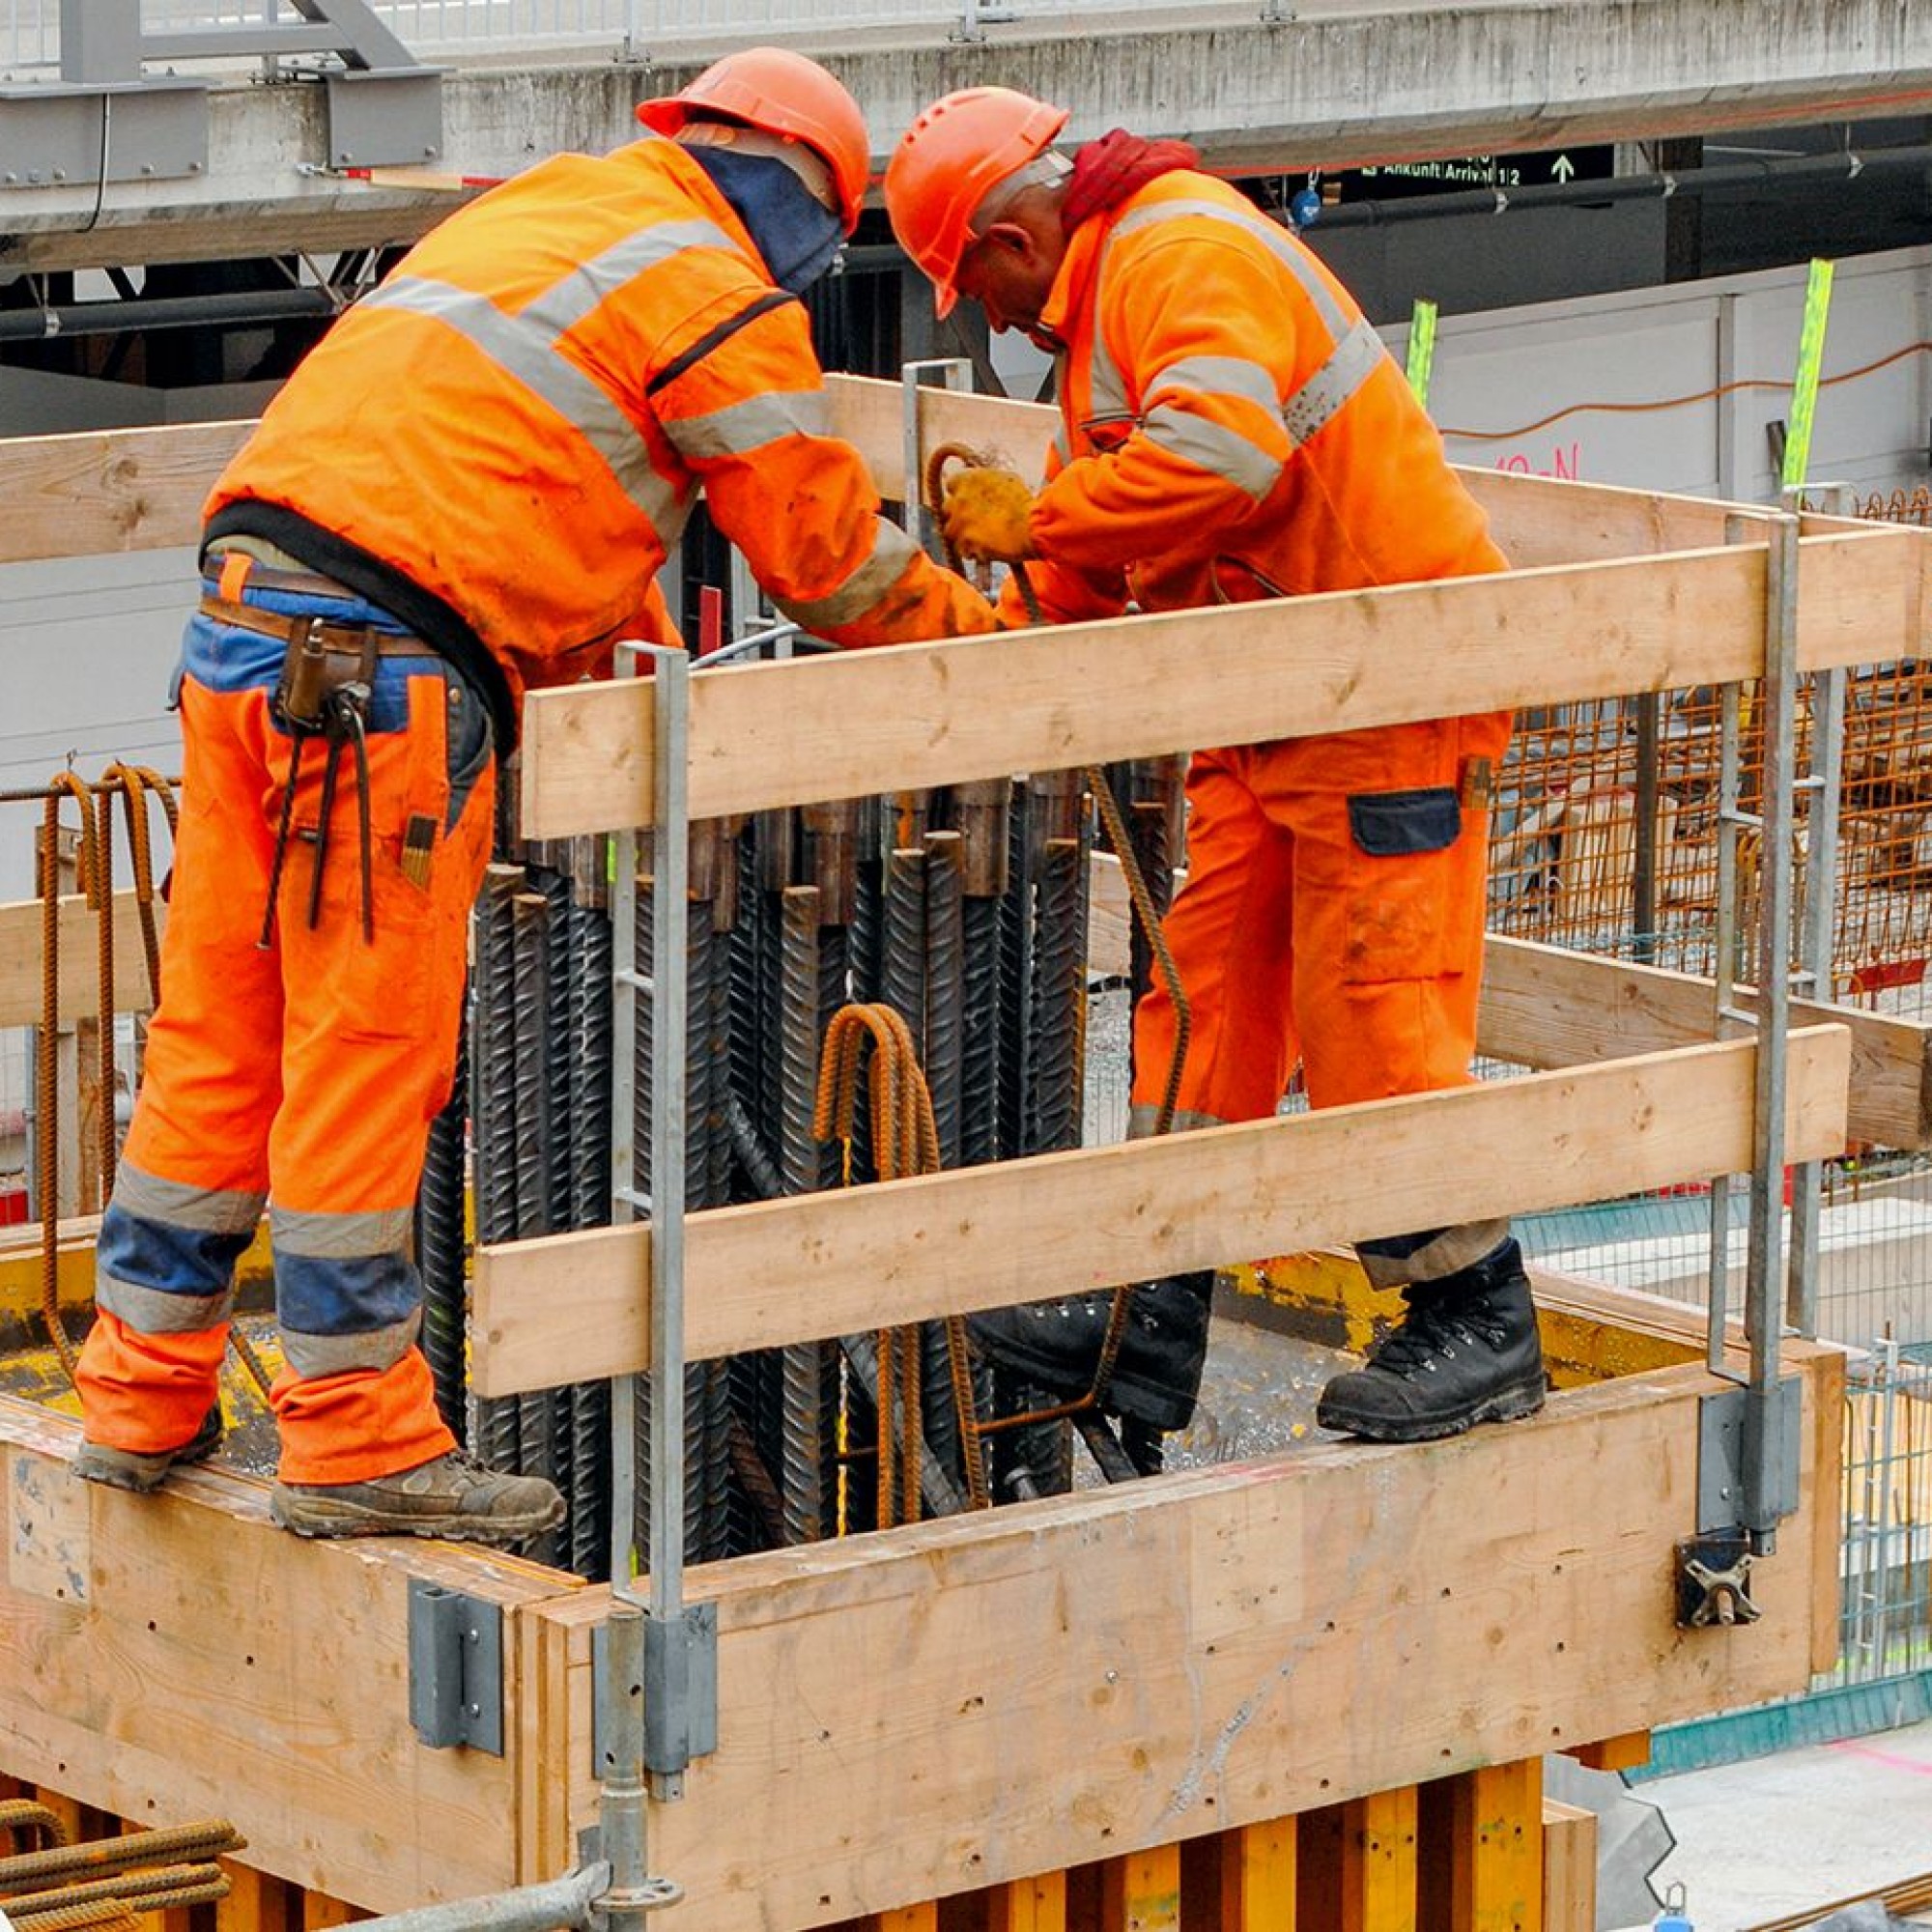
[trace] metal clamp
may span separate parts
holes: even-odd
[[[1749,1595],[1749,1574],[1755,1559],[1748,1546],[1748,1537],[1741,1530],[1687,1540],[1676,1545],[1678,1563],[1676,1623],[1682,1629],[1726,1627],[1757,1621],[1763,1612]]]

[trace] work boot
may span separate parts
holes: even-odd
[[[1212,1270],[1158,1278],[1133,1288],[1113,1371],[1100,1406],[1161,1431],[1184,1429],[1193,1415],[1207,1350]],[[970,1338],[988,1360],[1010,1370],[1061,1399],[1074,1399],[1093,1387],[1114,1298],[1111,1290],[1024,1305],[969,1317]]]
[[[145,1495],[157,1489],[172,1469],[205,1462],[219,1448],[224,1432],[219,1401],[212,1405],[195,1434],[184,1443],[172,1449],[151,1452],[137,1452],[84,1440],[71,1463],[74,1474],[85,1480]]]
[[[1371,1352],[1363,1367],[1330,1380],[1320,1399],[1316,1420],[1321,1427],[1385,1442],[1415,1442],[1457,1435],[1483,1421],[1505,1421],[1534,1414],[1544,1405],[1546,1378],[1532,1296],[1516,1241],[1508,1239],[1482,1262],[1436,1282],[1413,1284],[1402,1291],[1409,1308],[1401,1323]]]
[[[517,1542],[557,1526],[565,1516],[565,1502],[555,1487],[542,1478],[505,1474],[488,1468],[459,1452],[451,1452],[411,1469],[347,1485],[275,1484],[270,1508],[273,1521],[300,1536],[315,1538],[399,1534],[495,1544]]]

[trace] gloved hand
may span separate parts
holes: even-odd
[[[972,467],[954,470],[946,481],[940,516],[942,530],[948,545],[961,559],[1016,562],[1036,554],[1029,528],[1034,495],[1018,473],[995,467]]]

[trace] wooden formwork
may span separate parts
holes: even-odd
[[[719,1605],[719,1746],[647,1819],[651,1867],[686,1889],[670,1919],[717,1932],[868,1928],[1567,1926],[1588,1922],[1582,1822],[1542,1802],[1541,1757],[1568,1748],[1611,1761],[1652,1726],[1802,1690],[1834,1652],[1841,1357],[1827,1346],[1786,1344],[1804,1415],[1797,1507],[1753,1576],[1761,1621],[1688,1632],[1674,1624],[1673,1545],[1696,1527],[1698,1406],[1718,1387],[1684,1311],[1610,1292],[1548,1290],[1543,1321],[1582,1366],[1535,1421],[1416,1448],[1321,1440],[1289,1454],[692,1569],[688,1595]],[[7,1531],[0,1593],[0,1772],[133,1820],[228,1815],[270,1878],[379,1911],[555,1877],[595,1817],[592,1642],[609,1592],[500,1555],[396,1542],[303,1545],[271,1529],[261,1482],[205,1467],[140,1500],[72,1479],[73,1423],[0,1402]],[[687,1229],[687,1353],[712,1356],[1252,1255],[1742,1171],[1752,1163],[1753,1041],[1713,1039],[1708,986],[1625,967],[1614,983],[1534,948],[1499,954],[1485,1024],[1539,1072],[1490,1086],[691,1216]],[[697,816],[1317,729],[1751,676],[1764,655],[1767,553],[1762,514],[1632,492],[1474,475],[1502,541],[1524,567],[1509,575],[750,668],[696,680],[691,709],[691,810]],[[647,1366],[648,1228],[622,1228],[485,1251],[476,1264],[475,1386],[494,1394]],[[240,434],[229,425],[0,445],[14,555],[187,541],[204,481]],[[652,692],[642,683],[536,695],[526,718],[524,832],[549,838],[649,819]],[[1801,553],[1799,652],[1805,668],[1906,655],[1923,633],[1925,552],[1917,535],[1807,519]],[[1788,1158],[1835,1153],[1862,1108],[1923,1135],[1925,1030],[1821,1009],[1794,1015],[1786,1084]],[[493,1605],[503,1629],[503,1752],[429,1747],[409,1725],[407,1596],[415,1577]],[[1052,426],[1045,411],[922,391],[925,437],[998,446],[1030,468]],[[836,413],[895,495],[903,464],[897,386],[835,380]],[[1415,676],[1415,637],[1443,675]]]

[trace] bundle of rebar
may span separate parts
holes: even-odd
[[[686,960],[685,1205],[692,1210],[875,1179],[863,1092],[844,1146],[812,1137],[813,1094],[829,1026],[847,1004],[881,1003],[900,1015],[929,1093],[940,1164],[949,1168],[1078,1145],[1084,1112],[1088,877],[1095,816],[1083,773],[1059,773],[701,823],[692,828]],[[463,1418],[474,1453],[497,1467],[551,1476],[570,1496],[567,1529],[530,1553],[597,1578],[608,1570],[610,1488],[607,1384],[485,1402],[462,1397],[465,1147],[477,1242],[497,1242],[607,1223],[613,1179],[650,1198],[651,995],[639,999],[628,1177],[611,1174],[611,892],[637,894],[635,973],[651,972],[651,881],[611,879],[605,840],[531,845],[507,836],[476,907],[465,1072],[433,1132],[418,1216],[418,1254],[426,1281],[425,1343],[446,1415]],[[870,1335],[802,1344],[686,1369],[686,1554],[699,1562],[872,1526],[881,1454],[877,1352]],[[892,1413],[920,1419],[914,1507],[930,1515],[966,1506],[984,1472],[968,1469],[945,1323],[914,1331],[908,1382],[893,1392]],[[1163,761],[1112,774],[1150,886],[1164,907],[1178,855],[1178,766]],[[639,1447],[638,1546],[649,1502],[648,1456]],[[635,1406],[641,1446],[650,1417],[646,1387]]]

